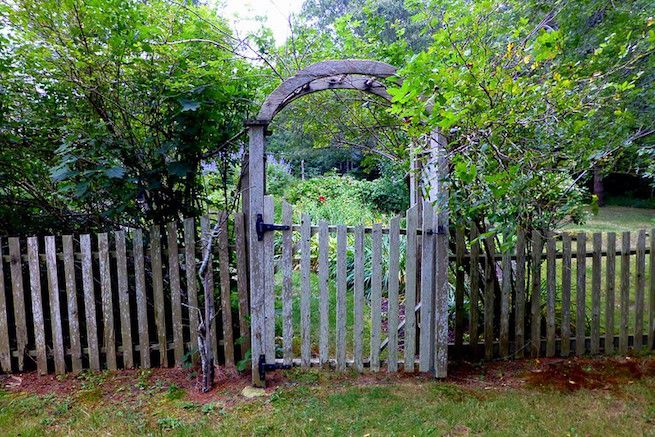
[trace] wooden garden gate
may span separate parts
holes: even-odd
[[[398,333],[403,331],[405,370],[414,372],[414,335],[414,304],[418,299],[419,351],[419,371],[433,371],[436,377],[446,377],[448,338],[448,285],[447,276],[448,254],[448,222],[447,195],[442,176],[448,171],[444,136],[436,132],[426,139],[420,171],[411,172],[412,208],[407,212],[405,272],[405,304],[408,308],[401,327],[398,316],[399,241],[401,233],[398,218],[393,219],[386,230],[377,224],[370,228],[354,227],[324,223],[312,225],[310,216],[303,216],[300,224],[292,224],[291,206],[283,205],[283,224],[273,224],[274,199],[265,195],[265,137],[267,127],[275,115],[294,100],[317,91],[333,89],[350,89],[370,93],[391,101],[382,79],[395,76],[396,68],[383,62],[356,60],[339,60],[316,63],[286,80],[268,96],[255,120],[249,122],[248,174],[243,184],[243,202],[248,232],[252,375],[253,385],[263,386],[265,370],[280,364],[293,365],[293,334],[294,308],[292,295],[295,246],[299,246],[300,288],[299,312],[300,342],[300,366],[326,365],[333,342],[336,368],[343,369],[348,362],[358,369],[363,369],[364,274],[369,271],[371,340],[368,364],[372,370],[380,369],[380,351],[387,349],[387,369],[394,372],[398,367],[397,351]],[[387,338],[382,340],[382,243],[389,247],[387,291],[388,299]],[[282,352],[276,352],[276,300],[281,301]],[[334,340],[330,342],[330,289],[335,289]],[[336,260],[330,268],[330,233],[336,233]],[[312,286],[312,260],[318,260],[318,287]],[[318,308],[318,324],[311,325],[313,295]],[[365,270],[364,241],[370,242],[369,270]],[[352,301],[353,326],[348,323],[347,304]],[[347,360],[347,338],[352,338],[351,360]],[[316,257],[312,256],[312,237],[319,243]],[[281,243],[275,245],[275,231],[282,234]],[[294,233],[299,234],[298,244],[294,245]],[[349,287],[348,270],[354,273]],[[313,348],[312,339],[318,340],[318,348]],[[353,262],[352,270],[347,267],[348,259]],[[420,164],[417,156],[412,167]],[[276,292],[276,276],[280,284]]]

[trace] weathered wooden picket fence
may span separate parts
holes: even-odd
[[[212,220],[221,224],[212,252],[207,291],[198,286],[197,267],[208,249],[203,243],[213,226],[208,215],[200,219],[200,228],[193,218],[185,219],[180,229],[177,223],[166,224],[163,234],[160,226],[154,226],[145,233],[141,230],[122,230],[111,233],[20,238],[0,238],[0,367],[5,372],[30,368],[34,362],[39,373],[74,371],[82,369],[120,368],[183,365],[197,348],[196,335],[203,299],[198,297],[209,291],[220,301],[218,313],[212,324],[210,341],[214,342],[215,360],[233,368],[237,359],[244,356],[249,344],[247,277],[243,213],[228,219],[220,214]],[[232,305],[231,289],[236,289],[238,304]],[[216,270],[220,285],[215,294],[214,275]],[[223,326],[218,336],[217,325]]]

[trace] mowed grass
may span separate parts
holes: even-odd
[[[572,232],[577,231],[581,231],[589,233],[598,232],[613,232],[636,231],[642,229],[652,229],[655,225],[655,210],[650,209],[611,206],[599,208],[598,214],[590,216],[589,220],[584,225],[568,225],[563,227],[563,230]]]
[[[249,400],[234,390],[234,384],[220,385],[209,398],[198,402],[191,388],[180,388],[153,377],[144,385],[136,379],[116,379],[106,372],[96,386],[81,386],[67,394],[50,393],[37,396],[28,392],[0,391],[0,434],[5,435],[275,435],[536,435],[646,435],[655,433],[655,377],[641,377],[603,389],[562,390],[530,384],[526,378],[507,377],[510,387],[505,386],[502,366],[493,369],[493,375],[481,371],[455,382],[439,382],[424,376],[398,377],[358,376],[314,369],[306,370],[295,369],[278,376],[278,386],[267,389],[265,396]],[[244,386],[248,383],[241,377],[238,383]]]

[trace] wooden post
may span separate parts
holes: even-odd
[[[435,245],[435,303],[434,307],[435,319],[435,377],[444,379],[447,375],[448,351],[448,297],[449,291],[448,270],[449,209],[447,180],[448,172],[448,163],[446,145],[446,138],[436,130],[431,136],[431,142],[435,145],[436,153],[437,175],[436,198],[437,206],[436,210],[437,218],[437,235]]]

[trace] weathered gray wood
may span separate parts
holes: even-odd
[[[207,315],[209,312],[211,321],[209,333],[206,333],[206,337],[205,341],[212,345],[214,363],[218,363],[218,343],[215,302],[215,293],[213,258],[213,250],[210,250],[212,245],[212,234],[210,218],[205,215],[200,217],[201,227],[201,251],[203,261],[207,256],[209,261],[205,273],[202,286],[205,298],[204,307],[204,314],[203,318],[205,323],[210,323],[207,319]]]
[[[621,273],[621,298],[620,306],[621,310],[620,315],[619,344],[619,352],[622,354],[626,353],[628,348],[628,333],[629,313],[630,277],[630,232],[624,232],[622,236]]]
[[[436,154],[436,169],[437,181],[436,185],[437,225],[438,232],[435,238],[435,293],[434,316],[434,355],[434,374],[436,378],[443,378],[447,377],[448,351],[448,316],[449,294],[450,285],[448,279],[448,264],[449,260],[448,251],[449,228],[448,189],[448,163],[446,145],[446,138],[437,130],[433,130],[430,135],[431,150]]]
[[[265,291],[264,256],[264,241],[258,241],[256,229],[257,215],[264,212],[265,171],[264,156],[266,123],[249,125],[248,172],[248,186],[245,192],[248,202],[248,207],[246,221],[248,228],[249,279],[250,283],[251,355],[252,381],[254,386],[263,387],[264,381],[259,373],[258,363],[261,354],[265,354],[266,327],[265,322]]]
[[[540,232],[535,230],[532,234],[532,279],[531,302],[531,355],[533,358],[538,357],[540,352],[541,310],[541,267],[543,244]]]
[[[387,366],[389,372],[397,372],[398,368],[398,336],[399,314],[399,281],[400,261],[399,257],[400,235],[399,231],[400,227],[400,218],[396,216],[390,220],[389,245],[389,263],[388,308],[388,339],[387,354],[388,352]]]
[[[62,238],[65,282],[67,302],[67,308],[70,344],[71,364],[73,372],[79,372],[82,368],[82,351],[80,335],[80,329],[76,288],[73,239],[72,235],[64,235]]]
[[[249,306],[248,273],[247,254],[245,232],[244,213],[237,213],[235,216],[235,231],[236,247],[237,269],[237,289],[239,297],[239,326],[240,334],[242,339],[241,348],[242,357],[246,357],[246,353],[250,348],[251,343],[250,336],[250,326],[248,322],[250,315]]]
[[[152,282],[154,310],[160,358],[160,366],[167,367],[168,363],[165,310],[163,285],[162,266],[161,239],[160,227],[155,225],[150,228],[150,255]]]
[[[636,268],[635,314],[634,349],[636,350],[641,350],[643,346],[644,303],[645,283],[645,260],[646,238],[646,231],[641,229],[638,233],[637,245]]]
[[[226,368],[235,368],[235,363],[234,340],[231,301],[230,278],[230,270],[228,228],[228,224],[229,216],[223,211],[219,216],[218,254],[219,260],[219,274],[221,294],[221,302],[223,333],[223,340],[225,364]],[[273,300],[273,306],[275,301]]]
[[[26,351],[27,341],[27,325],[22,270],[22,261],[19,238],[15,237],[8,238],[10,261],[10,267],[14,313],[14,322],[16,326],[17,355],[18,359],[18,371],[24,371],[24,359]]]
[[[650,284],[648,304],[649,309],[648,314],[647,332],[648,336],[648,349],[651,350],[655,347],[655,228],[650,230],[650,253],[649,257],[650,263]]]
[[[382,310],[381,305],[382,277],[382,238],[381,225],[377,222],[373,227],[372,239],[371,266],[371,342],[370,346],[371,350],[370,365],[372,371],[379,371],[380,367],[381,326],[381,314]]]
[[[562,250],[563,254],[562,261],[562,319],[561,336],[562,340],[561,347],[561,354],[564,358],[570,355],[571,325],[570,309],[571,297],[572,266],[571,261],[571,243],[572,239],[570,233],[562,233]]]
[[[196,257],[195,222],[194,218],[188,218],[184,220],[184,241],[185,263],[186,293],[186,297],[189,315],[189,323],[190,339],[193,345],[195,345],[199,320],[199,312],[196,262]]]
[[[102,301],[103,335],[103,343],[106,354],[106,363],[109,370],[117,370],[116,349],[113,310],[113,303],[111,285],[111,277],[109,259],[109,246],[107,233],[100,233],[98,236],[99,266],[101,295]]]
[[[499,346],[500,354],[501,358],[507,358],[509,355],[509,314],[511,289],[512,285],[511,256],[511,252],[507,250],[503,252],[502,267],[502,283],[501,308]]]
[[[406,211],[407,231],[405,269],[406,273],[405,282],[405,291],[404,312],[405,316],[404,335],[403,343],[405,355],[404,362],[404,372],[413,373],[415,369],[415,343],[416,323],[415,312],[416,298],[417,238],[416,234],[418,222],[418,205],[414,205]]]
[[[495,290],[496,264],[494,260],[495,250],[495,243],[492,237],[483,241],[487,250],[487,257],[485,261],[485,278],[484,301],[484,331],[485,357],[488,361],[493,358],[494,328],[494,310]]]
[[[355,233],[354,252],[354,317],[353,338],[354,352],[353,356],[354,362],[354,368],[359,372],[363,371],[363,357],[362,353],[363,343],[363,316],[364,294],[364,234],[362,226],[358,226]]]
[[[594,233],[593,238],[592,278],[592,314],[591,335],[590,352],[593,354],[599,354],[600,336],[600,318],[601,296],[601,279],[602,267],[601,263],[602,241],[602,235],[599,233]]]
[[[301,237],[301,314],[301,362],[303,367],[307,367],[310,365],[311,353],[311,326],[310,315],[311,293],[310,283],[311,253],[310,241],[311,237],[311,219],[308,214],[303,214],[301,220],[302,220]]]
[[[330,274],[329,269],[329,260],[328,255],[329,242],[328,223],[323,219],[319,224],[319,263],[318,267],[319,271],[319,311],[320,315],[319,340],[319,361],[321,365],[325,365],[328,361],[329,347],[328,338],[329,340],[329,298],[328,279]]]
[[[477,345],[479,341],[479,304],[480,300],[479,285],[479,262],[480,246],[478,238],[478,232],[476,224],[472,224],[470,234],[471,247],[470,256],[470,267],[469,271],[470,283],[470,311],[469,340],[470,344]],[[518,332],[519,327],[517,324],[517,340],[521,339]],[[517,313],[517,320],[523,320],[523,317],[519,318]]]
[[[547,312],[546,317],[547,337],[546,357],[552,357],[555,355],[555,305],[556,283],[556,249],[554,236],[552,232],[548,232],[547,249]]]
[[[455,267],[456,271],[455,290],[455,347],[458,356],[461,356],[463,341],[465,315],[464,312],[465,274],[464,268],[465,242],[464,227],[458,226],[456,230],[456,262]]]
[[[128,283],[127,259],[126,254],[126,239],[124,231],[119,231],[115,232],[115,239],[117,266],[117,279],[119,306],[120,310],[121,337],[123,360],[123,366],[128,369],[134,367],[133,358],[133,349],[131,329],[130,301]]]
[[[92,264],[91,241],[89,234],[80,235],[80,246],[82,257],[82,277],[84,296],[84,304],[86,320],[86,324],[87,342],[90,368],[93,370],[100,370],[100,361],[98,339],[96,313],[96,308]]]
[[[40,273],[38,240],[37,237],[28,237],[27,244],[29,270],[32,308],[32,313],[35,341],[37,361],[37,370],[40,375],[44,375],[48,372],[45,340],[44,319],[41,292]]]
[[[133,251],[135,270],[135,284],[139,341],[140,359],[140,367],[147,368],[151,367],[150,354],[149,330],[147,314],[147,305],[145,275],[143,232],[137,228],[133,235]]]
[[[0,238],[0,365],[3,372],[7,373],[11,373],[11,351],[9,341],[9,337],[7,311],[7,304],[5,294],[5,289],[4,270],[2,252],[2,238]]]
[[[264,247],[263,246],[264,254],[263,266],[264,276],[264,306],[265,328],[265,342],[264,347],[267,363],[274,363],[275,357],[275,298],[274,263],[274,232],[266,232],[263,237]],[[273,196],[268,195],[264,197],[263,219],[265,223],[272,223],[274,218],[274,200]],[[303,317],[302,312],[302,303],[301,306],[301,326]],[[303,299],[301,294],[301,300]]]
[[[346,351],[345,347],[346,329],[346,302],[347,284],[346,257],[347,235],[345,226],[339,225],[337,228],[337,246],[336,277],[337,295],[336,306],[336,354],[337,370],[345,370],[346,362]]]
[[[616,280],[615,276],[616,256],[616,234],[612,232],[607,234],[607,247],[606,270],[606,290],[605,333],[605,353],[610,354],[614,352],[614,319],[615,297],[615,286]]]
[[[282,232],[282,273],[283,277],[282,282],[282,317],[283,339],[283,359],[285,365],[291,365],[293,357],[293,322],[292,318],[293,306],[292,281],[293,259],[293,234],[291,230]],[[285,201],[282,202],[282,221],[284,225],[291,226],[293,213],[291,205]]]
[[[175,366],[180,367],[183,365],[184,350],[184,345],[182,321],[182,313],[181,290],[180,280],[179,251],[177,238],[178,234],[177,224],[173,222],[169,222],[166,226],[168,257],[169,281],[170,286],[172,322],[174,350],[174,358]]]
[[[423,203],[423,224],[421,264],[421,294],[419,356],[419,372],[428,372],[432,367],[433,352],[432,337],[432,325],[434,320],[433,313],[434,249],[434,216],[433,207],[431,203],[427,201]]]
[[[586,260],[585,256],[586,252],[586,235],[583,233],[577,233],[577,256],[576,260],[577,272],[576,297],[576,355],[583,355],[585,352],[585,346],[586,310]]]
[[[64,351],[62,325],[60,310],[59,289],[59,282],[57,268],[56,245],[54,236],[47,236],[45,239],[45,248],[47,275],[49,294],[49,300],[53,353],[54,357],[55,371],[58,374],[64,374],[66,370],[64,358],[65,353]],[[2,282],[2,272],[0,269],[0,283]],[[2,292],[2,285],[0,284],[0,292]],[[5,298],[3,293],[2,299]]]

